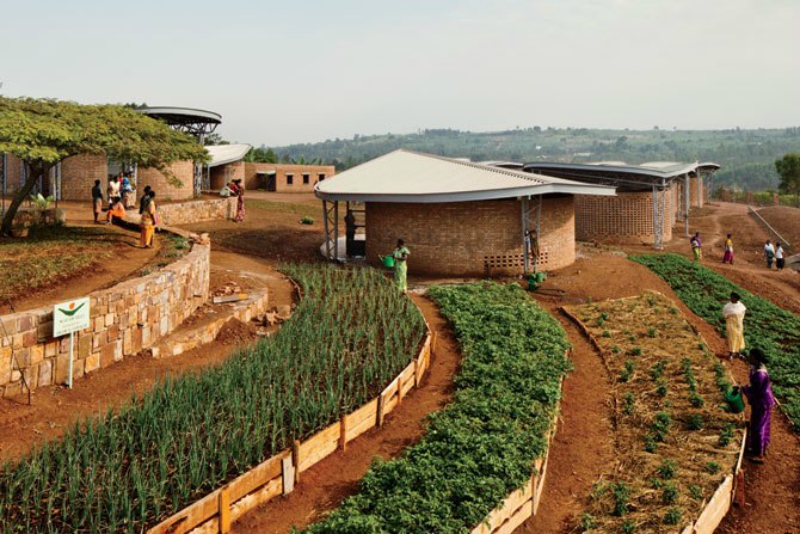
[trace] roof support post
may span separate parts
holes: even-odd
[[[2,196],[0,198],[0,217],[5,216],[5,203],[7,191],[7,154],[3,152],[0,156],[0,192]]]
[[[696,171],[697,177],[697,202],[698,208],[702,208],[703,204],[702,194],[703,184],[703,177],[698,167],[697,173]]]
[[[659,188],[655,185],[652,186],[653,196],[653,217],[654,249],[659,250],[663,249],[663,223],[664,209],[660,207]]]
[[[684,215],[685,227],[685,236],[689,238],[689,223],[690,201],[690,175],[687,173],[685,176],[684,197],[685,195],[685,211]]]
[[[339,241],[338,237],[339,237],[338,225],[339,219],[339,202],[334,200],[334,218],[333,216],[334,224],[333,239],[334,247],[334,260],[337,261],[339,260],[339,247],[338,245]]]
[[[523,248],[523,252],[524,274],[528,274],[530,270],[530,242],[528,218],[528,198],[523,196],[521,203],[521,220],[522,228]]]
[[[325,200],[322,201],[323,211],[324,230],[325,236],[325,255],[326,259],[331,260],[331,246],[329,226],[329,215],[328,202]]]

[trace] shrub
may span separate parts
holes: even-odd
[[[315,221],[313,217],[306,215],[307,216],[303,216],[300,220],[301,223],[305,225],[313,225]]]

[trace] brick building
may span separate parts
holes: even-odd
[[[333,179],[317,185],[315,189],[326,214],[326,252],[329,257],[341,257],[338,244],[340,204],[348,211],[360,211],[365,238],[364,253],[371,264],[379,263],[378,255],[390,254],[401,236],[411,251],[409,273],[458,276],[511,275],[534,270],[553,270],[569,265],[575,258],[575,195],[608,197],[615,194],[613,187],[581,183],[402,150],[398,150],[339,174]]]
[[[206,173],[205,180],[207,187],[203,188],[219,191],[228,183],[238,179],[245,180],[245,163],[244,158],[251,148],[251,146],[246,144],[233,144],[231,145],[225,145],[207,146],[206,149],[211,157],[211,162],[206,165],[205,171]]]
[[[703,181],[720,168],[714,163],[685,164],[669,162],[653,162],[635,166],[617,162],[604,162],[591,164],[551,163],[542,163],[525,164],[524,170],[529,173],[553,176],[589,184],[613,185],[616,189],[616,196],[604,197],[577,195],[575,199],[576,234],[577,240],[619,244],[650,244],[659,249],[679,232],[673,230],[679,222],[683,223],[682,234],[688,235],[690,230],[689,217],[691,208],[703,207]]]
[[[261,163],[246,162],[244,172],[245,176],[244,181],[245,189],[263,189],[270,192],[293,193],[306,193],[313,192],[317,184],[335,175],[335,167],[331,166]]]

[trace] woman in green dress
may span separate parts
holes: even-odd
[[[398,239],[397,246],[393,252],[393,256],[395,260],[394,271],[394,280],[400,290],[405,294],[407,291],[407,259],[410,253],[408,249],[404,245],[403,239]]]

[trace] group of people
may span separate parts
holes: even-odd
[[[767,240],[764,246],[764,253],[768,270],[771,269],[774,263],[778,271],[785,267],[785,252],[780,242],[776,242],[774,247],[770,240]],[[690,244],[693,256],[693,263],[701,261],[703,257],[702,250],[702,245],[700,237],[700,232],[696,232],[690,239]],[[734,249],[732,237],[732,233],[727,233],[724,248],[724,254],[722,260],[722,264],[733,264],[734,260]]]
[[[751,407],[751,414],[748,431],[746,449],[751,456],[751,460],[757,463],[763,463],[767,448],[770,442],[771,426],[771,411],[776,403],[766,365],[769,361],[768,355],[760,349],[754,347],[749,353],[747,360],[750,365],[749,384],[741,388]],[[745,358],[743,352],[745,348],[744,331],[744,320],[747,309],[741,301],[741,296],[734,291],[730,296],[730,301],[723,307],[722,314],[726,322],[726,330],[730,361],[735,357]]]
[[[112,224],[114,217],[124,221],[127,215],[126,208],[136,208],[133,199],[133,190],[128,177],[120,173],[121,178],[116,176],[110,179],[107,189],[107,202],[106,219],[102,223],[99,219],[106,201],[103,196],[100,180],[95,180],[92,194],[94,223],[99,224]],[[145,248],[152,248],[155,230],[159,223],[155,201],[156,193],[150,186],[146,186],[139,202],[140,230],[140,247]]]
[[[220,196],[227,197],[235,196],[237,199],[237,209],[234,221],[237,222],[243,222],[245,217],[244,190],[241,179],[235,179],[224,186],[220,192]]]
[[[785,265],[785,257],[784,250],[780,242],[776,242],[774,246],[772,244],[770,240],[766,240],[764,247],[764,251],[767,267],[768,269],[772,269],[773,263],[775,264],[777,270],[782,270]]]

